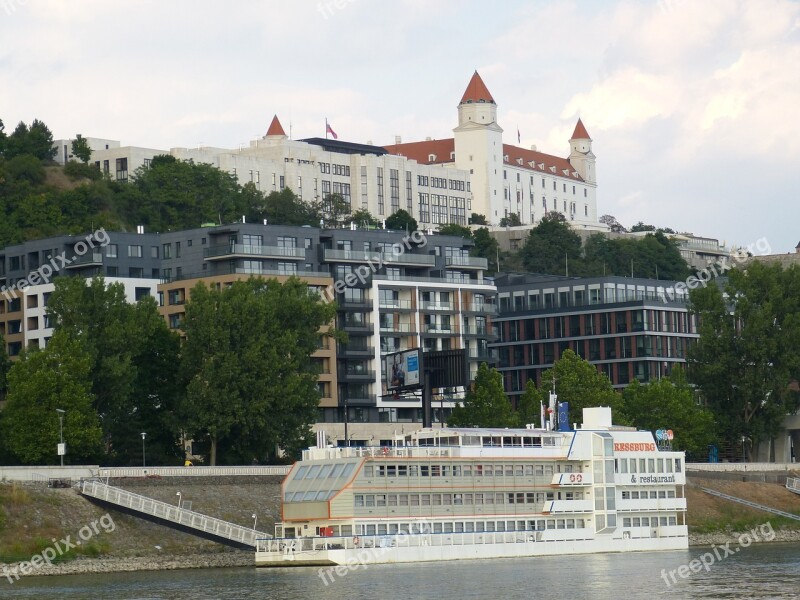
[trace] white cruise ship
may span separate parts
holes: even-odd
[[[609,552],[687,549],[684,453],[661,449],[651,432],[612,425],[610,408],[585,408],[583,425],[577,430],[429,428],[401,438],[392,447],[309,448],[283,481],[282,522],[276,524],[276,537],[257,541],[256,566],[346,565]]]

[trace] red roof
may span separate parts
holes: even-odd
[[[446,139],[415,142],[390,145],[384,147],[391,154],[400,155],[416,161],[420,164],[437,164],[454,162],[450,155],[454,152],[454,138],[446,138]],[[435,155],[435,159],[430,161],[430,155]]]
[[[570,140],[579,139],[591,139],[587,131],[580,118],[579,118],[576,125],[575,129]]]
[[[566,158],[559,157],[510,145],[503,144],[503,154],[509,158],[503,163],[550,175],[555,175],[581,181],[580,175],[574,174],[575,170]],[[385,146],[386,151],[391,154],[404,156],[421,164],[440,164],[454,162],[450,155],[455,151],[454,138],[405,143]],[[430,160],[431,155],[435,156],[435,160]]]
[[[272,120],[267,131],[266,136],[287,136],[276,114]]]
[[[504,156],[509,158],[503,162],[506,164],[524,168],[535,171],[551,175],[555,175],[581,181],[583,180],[580,175],[576,173],[574,168],[570,163],[568,159],[514,146],[504,143],[503,148]],[[566,175],[564,171],[568,172]]]
[[[461,99],[461,103],[474,102],[486,102],[495,103],[485,84],[476,70],[473,75]]]

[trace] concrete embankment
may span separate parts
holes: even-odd
[[[0,483],[0,563],[19,564],[56,546],[52,541],[71,536],[75,541],[83,528],[95,522],[95,530],[82,546],[69,552],[65,560],[33,569],[31,575],[239,566],[253,565],[253,553],[234,549],[122,513],[92,504],[73,489],[51,489],[41,484],[19,484]],[[710,496],[698,488],[706,487],[789,512],[800,513],[800,498],[777,483],[712,479],[691,475],[686,491],[691,544],[699,546],[737,541],[742,534],[768,524],[775,533],[773,541],[800,541],[800,523]],[[244,477],[177,477],[110,480],[110,484],[166,502],[192,502],[191,510],[246,526],[253,526],[256,513],[258,530],[271,532],[275,521],[280,519],[280,476]],[[113,520],[113,529],[96,526],[106,514]],[[0,564],[0,578],[4,572],[4,565]]]

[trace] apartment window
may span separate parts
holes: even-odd
[[[181,256],[181,243],[182,242],[178,241],[175,243],[176,253],[176,258],[180,258]]]
[[[170,259],[171,257],[171,244],[167,243],[168,244],[163,244],[162,248],[163,250],[163,258],[166,259]]]
[[[151,249],[151,258],[158,259],[159,257],[159,250],[158,246],[152,246]]]
[[[142,258],[143,254],[142,253],[142,245],[128,245],[128,257],[137,258]]]
[[[106,257],[109,258],[117,258],[118,256],[118,245],[116,244],[109,244],[106,248]]]
[[[127,182],[128,176],[128,158],[117,158],[115,162],[116,166],[116,177],[117,181]]]

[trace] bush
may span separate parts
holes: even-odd
[[[102,179],[103,175],[100,169],[95,165],[84,164],[76,161],[68,161],[64,168],[64,172],[71,180],[88,179],[95,181]]]
[[[33,155],[27,154],[23,154],[13,158],[6,163],[6,170],[11,179],[16,181],[25,180],[34,185],[38,185],[44,182],[46,177],[44,168],[41,161]]]

